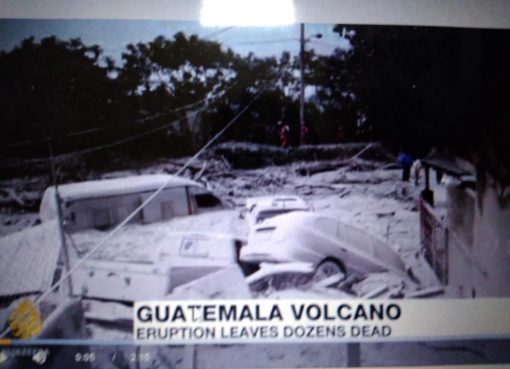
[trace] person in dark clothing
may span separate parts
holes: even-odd
[[[280,121],[278,122],[279,132],[279,137],[280,145],[282,148],[286,148],[288,145],[288,134],[290,130],[290,127],[286,124],[285,124]]]
[[[398,159],[397,159],[403,170],[402,177],[402,181],[409,181],[410,177],[410,173],[411,167],[413,163],[413,160],[411,156],[401,151],[399,154]]]

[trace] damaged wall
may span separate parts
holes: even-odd
[[[448,204],[447,223],[449,231],[448,242],[448,261],[449,277],[447,289],[447,295],[454,297],[506,297],[510,295],[510,244],[510,199],[507,195],[503,202],[496,182],[486,174],[486,186],[483,192],[478,191],[475,195],[471,190],[462,188],[456,185],[448,187]]]
[[[475,273],[473,282],[475,287],[474,295],[478,296],[505,297],[510,295],[510,196],[506,194],[506,199],[502,199],[496,183],[488,174],[487,177],[487,186],[482,196],[479,200],[482,206],[475,206],[474,229],[474,241],[473,256],[480,264],[481,268],[486,271],[486,275],[479,273]]]

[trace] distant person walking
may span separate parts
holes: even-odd
[[[308,144],[309,134],[309,130],[307,126],[306,125],[302,125],[301,134],[301,144]]]
[[[280,145],[282,148],[286,148],[288,145],[288,134],[290,130],[290,127],[286,124],[282,123],[282,121],[280,121],[278,122],[279,132],[279,137]]]
[[[397,161],[402,167],[403,172],[402,173],[402,181],[406,181],[405,182],[409,181],[410,177],[411,167],[413,163],[413,160],[411,156],[401,151],[399,154]]]
[[[422,168],[421,161],[418,159],[414,161],[411,168],[411,174],[414,179],[414,183],[416,187],[417,186],[420,184],[421,174],[421,170]]]

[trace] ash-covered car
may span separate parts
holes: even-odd
[[[274,195],[270,196],[264,196],[247,198],[245,207],[241,214],[241,217],[246,218],[250,226],[252,227],[264,221],[265,220],[276,216],[294,211],[307,211],[311,210],[309,205],[304,200],[298,196],[292,195]]]
[[[317,276],[326,277],[339,273],[361,275],[386,271],[391,271],[404,276],[406,271],[405,265],[399,256],[387,243],[352,226],[339,221],[332,214],[307,212],[299,211],[273,217],[254,227],[249,234],[247,244],[241,249],[240,260],[248,263],[259,264],[263,262],[277,263],[308,262],[313,264],[316,269]]]

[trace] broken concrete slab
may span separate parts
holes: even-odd
[[[345,279],[345,275],[343,273],[339,273],[326,278],[315,283],[314,286],[319,288],[332,287],[336,285],[340,282]]]
[[[116,301],[123,301],[132,302],[138,300],[147,300],[162,299],[170,290],[170,274],[169,270],[161,268],[154,264],[148,264],[91,260],[86,262],[74,272],[72,276],[73,286],[73,295],[92,298],[97,298]]]
[[[267,295],[276,290],[283,290],[291,288],[304,288],[310,286],[315,270],[313,264],[309,263],[293,262],[295,263],[283,263],[279,264],[267,263],[262,263],[259,270],[246,278],[246,280],[250,287],[250,289],[255,297],[261,295]]]
[[[85,314],[85,318],[89,320],[95,320],[122,324],[123,323],[131,324],[133,317],[133,311],[132,307],[116,302],[106,302],[94,300],[85,300],[83,303]]]
[[[254,283],[264,278],[271,276],[282,274],[313,274],[315,270],[313,264],[309,263],[297,262],[293,262],[291,263],[261,263],[259,270],[246,278],[247,283],[250,284]]]
[[[389,288],[387,285],[383,285],[381,286],[377,286],[377,287],[361,296],[362,297],[366,299],[371,299],[376,298],[381,296],[385,293],[388,292]]]
[[[326,298],[337,299],[352,299],[354,296],[338,290],[329,288],[313,288],[305,290],[301,289],[293,288],[282,290],[275,290],[271,291],[265,296],[262,298],[281,299],[304,299],[317,300]]]
[[[173,289],[172,293],[166,296],[167,299],[248,299],[252,297],[244,276],[239,266],[233,265],[186,284],[177,287]]]
[[[406,299],[407,298],[424,298],[438,296],[443,295],[445,291],[443,287],[437,286],[439,287],[430,287],[417,290],[405,294]]]
[[[395,275],[391,273],[378,273],[376,274],[372,274],[360,281],[352,285],[351,289],[358,297],[371,298],[381,297],[386,293],[391,290],[392,295],[403,295],[406,290],[413,290],[417,287],[413,282],[398,275]]]

